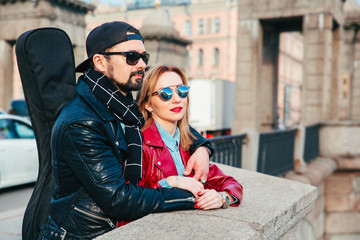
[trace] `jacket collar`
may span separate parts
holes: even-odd
[[[154,121],[153,120],[147,129],[143,130],[143,141],[148,145],[156,147],[165,147],[165,146],[160,134]]]
[[[84,82],[83,77],[81,75],[76,86],[76,93],[95,110],[96,113],[105,121],[113,121],[117,120],[113,113],[109,110],[98,100],[90,89],[88,85]]]

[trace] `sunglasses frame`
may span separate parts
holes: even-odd
[[[180,85],[173,85],[161,88],[160,89],[156,91],[151,94],[152,96],[156,95],[160,95],[159,96],[161,100],[166,102],[170,100],[171,100],[172,96],[173,98],[174,92],[179,96],[179,97],[184,98],[188,97],[189,93],[190,86],[182,84],[178,84]],[[170,98],[168,100],[164,99],[163,98],[160,93],[165,89],[167,89],[167,88],[171,90],[172,93]],[[188,88],[188,91],[186,96],[184,97],[181,96],[178,91],[179,91],[179,87],[181,87],[184,86]],[[173,87],[176,86],[176,89],[174,90],[170,87]]]
[[[137,65],[140,59],[141,58],[147,66],[150,56],[150,54],[146,52],[142,53],[141,53],[134,51],[130,51],[126,52],[103,52],[98,54],[110,56],[111,55],[125,55],[126,59],[126,63],[131,66]],[[129,56],[133,54],[137,56],[137,58],[134,64],[130,64],[129,61]]]

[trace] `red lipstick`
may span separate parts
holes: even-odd
[[[177,113],[181,112],[183,108],[181,107],[177,107],[169,110],[176,113]]]

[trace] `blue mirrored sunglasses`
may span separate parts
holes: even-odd
[[[160,98],[164,101],[169,101],[172,97],[174,93],[173,89],[170,88],[174,86],[170,86],[162,88],[151,94],[153,96],[158,94]],[[185,98],[188,96],[190,87],[190,86],[184,85],[182,84],[178,85],[173,85],[176,86],[175,91],[181,98]]]

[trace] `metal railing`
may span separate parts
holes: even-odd
[[[310,162],[310,161],[315,159],[319,154],[319,132],[320,124],[316,124],[309,126],[305,127],[305,135],[304,152],[303,157],[305,162]]]
[[[257,171],[263,173],[275,176],[280,176],[293,169],[294,165],[294,151],[295,137],[296,129],[292,129],[288,130],[280,130],[262,133],[260,133],[259,138],[259,145],[258,158]]]
[[[210,139],[214,145],[215,151],[215,153],[211,160],[212,161],[218,163],[220,163],[240,168],[242,166],[241,162],[242,156],[242,150],[243,140],[245,139],[246,135],[247,134],[243,134],[239,135],[236,135],[216,137]]]

